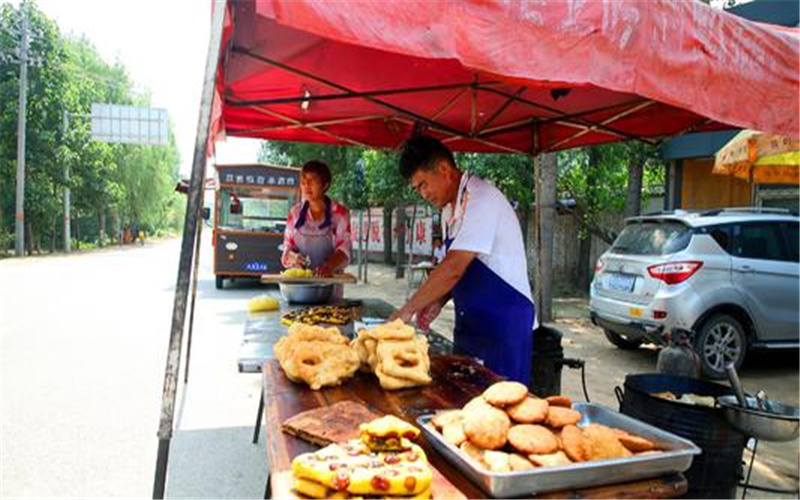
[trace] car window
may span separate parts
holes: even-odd
[[[663,255],[677,252],[687,247],[692,233],[691,228],[679,222],[673,221],[636,221],[628,224],[616,239],[610,251],[621,254],[644,255]]]
[[[735,226],[734,230],[735,236],[735,241],[732,254],[738,257],[765,260],[791,260],[784,248],[779,222],[755,222],[753,223],[745,223]]]
[[[788,245],[789,259],[794,262],[800,262],[800,244],[798,232],[800,225],[796,222],[788,222],[783,224],[784,232]]]
[[[732,241],[733,240],[732,235],[733,229],[731,225],[727,224],[725,225],[713,226],[703,229],[703,232],[709,234],[719,245],[726,253],[731,253]]]

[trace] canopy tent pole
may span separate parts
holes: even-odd
[[[539,153],[538,172],[539,179],[537,197],[537,206],[539,214],[539,237],[541,245],[539,251],[539,275],[540,303],[536,304],[540,324],[553,321],[552,308],[553,252],[555,217],[556,187],[557,164],[556,153]]]
[[[535,223],[533,240],[535,244],[535,251],[533,255],[534,281],[533,293],[536,310],[536,315],[541,325],[552,320],[552,272],[555,217],[556,180],[557,174],[556,153],[546,153],[540,150],[540,126],[535,123],[531,129],[531,163],[534,170]]]
[[[194,261],[192,276],[191,302],[190,309],[187,343],[186,360],[184,367],[184,384],[188,384],[189,370],[191,352],[193,328],[196,298],[197,284],[199,271],[200,253],[203,223],[198,221],[195,240]],[[203,180],[203,186],[201,190],[198,218],[202,212],[204,202],[205,188],[205,180]]]
[[[158,434],[159,442],[153,490],[153,498],[158,499],[164,498],[170,441],[172,436],[176,395],[181,353],[182,339],[185,321],[186,306],[197,225],[204,185],[207,149],[215,87],[215,80],[227,3],[220,3],[214,8],[212,22],[196,138],[184,226],[178,274],[175,293],[171,331],[165,373]]]

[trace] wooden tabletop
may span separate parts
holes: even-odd
[[[280,431],[280,423],[297,413],[348,399],[363,403],[376,412],[395,415],[413,423],[419,415],[443,408],[460,407],[500,378],[471,358],[451,355],[431,355],[431,374],[433,381],[429,386],[395,391],[386,391],[381,388],[374,375],[360,372],[340,386],[313,391],[303,384],[296,384],[286,378],[277,361],[273,360],[266,361],[262,368],[264,388],[264,411],[267,454],[272,474],[277,475],[289,470],[293,458],[300,453],[315,451],[318,447]],[[624,484],[545,494],[536,498],[673,498],[686,494],[687,481],[681,474]],[[424,440],[420,439],[420,445],[425,451],[432,466],[467,498],[485,498],[486,494],[464,476]]]

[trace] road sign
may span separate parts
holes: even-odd
[[[116,143],[164,146],[168,144],[168,117],[166,109],[92,103],[91,123],[92,137],[96,140],[112,143]]]

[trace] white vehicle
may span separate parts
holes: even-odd
[[[665,329],[683,328],[695,331],[694,346],[701,359],[703,373],[710,378],[724,378],[726,364],[741,365],[748,350],[756,348],[798,348],[799,335],[800,267],[798,263],[798,217],[780,209],[729,208],[695,213],[681,211],[630,218],[610,249],[599,258],[591,288],[590,310],[592,322],[603,329],[610,342],[623,349],[633,349],[645,342],[663,343],[660,333]]]

